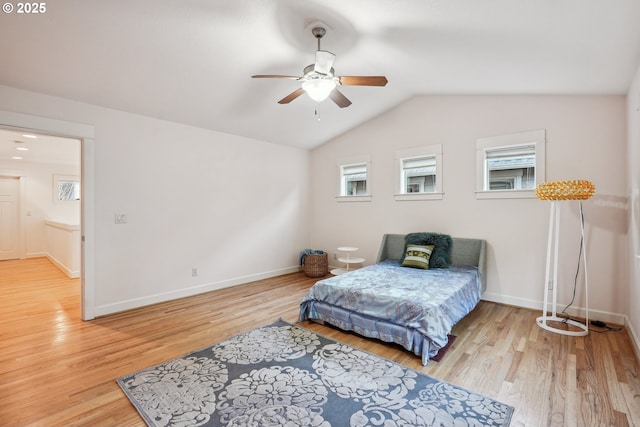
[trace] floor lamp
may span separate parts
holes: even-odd
[[[575,180],[571,181],[557,181],[540,184],[535,191],[537,197],[541,200],[547,200],[551,201],[545,278],[543,315],[537,318],[537,324],[542,328],[549,331],[565,335],[578,336],[583,336],[588,334],[589,315],[588,310],[588,283],[586,253],[586,242],[584,236],[584,225],[582,207],[582,200],[588,200],[595,192],[595,187],[590,181],[582,180]],[[584,324],[567,318],[557,316],[558,262],[559,239],[560,225],[560,215],[562,202],[576,199],[579,203],[581,231],[583,249],[585,298],[586,319]],[[548,324],[549,321],[566,323],[576,327],[578,331],[565,330]],[[552,291],[552,308],[550,316],[548,310],[549,287]],[[551,253],[554,255],[552,264]]]

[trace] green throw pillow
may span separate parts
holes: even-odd
[[[415,245],[433,245],[434,247],[432,254],[429,261],[429,268],[448,268],[451,262],[451,255],[452,239],[450,235],[428,232],[408,233],[405,238],[405,247],[410,244]],[[404,255],[400,261],[401,265],[404,260]]]
[[[425,269],[429,269],[429,261],[434,248],[434,245],[407,245],[405,253],[404,259],[401,265],[403,267],[408,267]]]

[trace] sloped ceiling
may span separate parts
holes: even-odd
[[[640,60],[640,1],[634,0],[351,0],[300,1],[296,0],[134,0],[128,1],[68,0],[47,2],[44,14],[0,13],[0,84],[251,138],[311,149],[418,94],[625,94]],[[284,106],[276,102],[299,86],[295,80],[251,79],[254,74],[302,75],[302,69],[313,62],[316,44],[309,27],[315,20],[326,24],[328,32],[321,46],[337,55],[334,66],[337,75],[384,75],[390,80],[386,87],[341,87],[342,91],[354,104],[341,110],[329,100],[318,105],[305,95]]]

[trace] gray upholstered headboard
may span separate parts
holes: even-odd
[[[458,238],[452,238],[451,261],[452,265],[470,265],[477,266],[481,275],[482,285],[482,292],[486,291],[486,241],[482,239]],[[377,263],[387,259],[400,259],[404,253],[405,247],[405,235],[399,234],[384,234],[378,254]]]

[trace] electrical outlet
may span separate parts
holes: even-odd
[[[192,277],[194,277],[198,276],[198,273],[197,268],[192,268]]]

